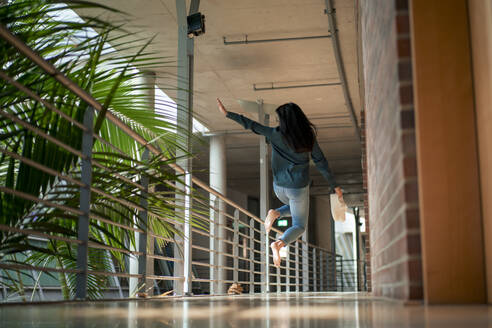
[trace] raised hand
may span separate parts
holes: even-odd
[[[218,97],[217,100],[218,106],[220,111],[225,115],[227,114],[227,111],[222,103]]]
[[[336,187],[335,190],[335,192],[338,196],[339,201],[342,203],[344,202],[343,196],[343,192],[341,188],[340,187]]]

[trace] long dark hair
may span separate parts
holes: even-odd
[[[288,103],[277,107],[276,112],[279,118],[280,126],[280,131],[284,139],[287,143],[296,153],[311,152],[316,138],[316,128],[308,119],[298,105],[294,103]]]

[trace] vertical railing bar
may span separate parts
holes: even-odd
[[[192,205],[191,190],[192,184],[191,173],[187,172],[185,175],[185,194],[184,223],[184,256],[183,260],[184,270],[183,291],[185,295],[192,296],[192,281],[193,277],[192,270],[192,224],[191,209]]]
[[[325,267],[327,283],[327,291],[331,291],[331,283],[332,285],[331,279],[332,275],[330,269],[329,262],[330,254],[328,251],[325,256]]]
[[[323,267],[323,252],[321,249],[319,252],[319,287],[320,285],[319,291],[321,292],[325,290],[325,279]]]
[[[276,267],[276,292],[279,293],[280,293],[282,288],[281,287],[281,269],[280,267]]]
[[[343,292],[344,290],[344,273],[343,258],[342,258],[339,260],[341,264],[341,288]]]
[[[255,264],[253,261],[254,257],[255,259],[255,254],[254,249],[255,251],[255,245],[254,236],[255,232],[253,228],[255,223],[254,219],[250,218],[249,222],[250,224],[249,230],[250,242],[250,257],[249,255],[250,261],[249,263],[250,267],[250,275],[249,273],[250,281],[250,294],[253,294],[254,292],[255,287],[254,282],[255,278],[254,271]]]
[[[216,211],[214,213],[214,233],[213,238],[214,250],[216,251],[214,254],[214,269],[213,267],[214,273],[214,294],[219,294],[219,267],[218,269],[219,260],[217,251],[219,250],[219,238],[218,240],[219,234],[219,223],[220,211]],[[219,205],[220,207],[220,200],[217,196],[214,201],[214,208],[218,209],[220,210]]]
[[[317,249],[315,248],[313,248],[312,256],[313,266],[313,289],[316,293],[318,290],[318,284],[317,280],[318,276],[317,271],[317,260],[316,262],[317,256]]]
[[[297,240],[296,243],[295,262],[295,284],[296,282],[295,291],[298,292],[299,292],[300,288],[300,284],[299,263],[300,258],[299,253],[300,250],[299,245],[299,240]]]
[[[211,279],[209,291],[211,295],[217,294],[217,285],[216,281],[217,277],[217,269],[216,264],[217,266],[216,241],[216,236],[217,232],[216,227],[216,220],[218,220],[218,215],[216,209],[217,198],[213,195],[209,193],[210,201],[209,199],[210,207],[210,221],[209,225],[210,233],[209,247],[210,251],[209,258],[210,270],[209,268],[210,274],[210,281]]]
[[[148,283],[147,276],[152,274],[147,271],[148,267],[147,266],[148,256],[148,252],[149,224],[147,208],[148,208],[148,191],[149,177],[144,174],[141,178],[141,184],[144,189],[141,193],[140,198],[140,206],[145,210],[139,211],[138,215],[140,219],[139,222],[143,232],[138,233],[138,251],[142,253],[142,255],[138,257],[138,272],[141,276],[138,286],[140,291],[140,287],[143,286],[143,292],[152,295],[153,293],[153,283],[149,287]],[[146,148],[142,154],[142,162],[148,162],[149,158],[149,152]],[[154,261],[151,258],[150,261]]]
[[[306,292],[309,291],[309,271],[308,273],[309,267],[309,247],[306,242],[302,243],[301,251],[302,253],[302,272],[303,286],[302,291]],[[304,233],[303,238],[305,242],[306,237]]]
[[[277,267],[276,270],[276,292],[279,293],[281,292],[281,278],[280,273],[281,275],[281,271],[280,267]]]
[[[238,273],[238,267],[239,245],[238,247],[239,241],[239,237],[238,233],[239,225],[239,213],[238,209],[234,209],[234,217],[233,248],[233,281],[236,282],[239,280]]]
[[[81,159],[81,180],[84,186],[80,188],[80,209],[83,213],[78,220],[78,240],[83,242],[77,246],[77,259],[76,266],[81,272],[77,273],[76,278],[76,288],[75,299],[87,299],[87,293],[88,248],[89,226],[89,219],[91,196],[90,187],[92,183],[92,167],[93,129],[94,109],[89,106],[85,110],[83,122],[87,130],[83,132],[82,141],[82,154],[86,157]]]
[[[289,245],[286,245],[287,252],[286,253],[286,272],[285,276],[286,282],[285,286],[286,292],[290,292],[291,285],[290,276],[290,249]]]
[[[262,292],[266,292],[266,293],[270,292],[270,270],[269,266],[270,262],[269,255],[269,237],[267,233],[263,232],[263,228],[260,234],[261,246],[261,253],[265,255],[265,259],[261,265],[261,270],[263,273],[261,276],[261,280],[262,284],[261,286]]]

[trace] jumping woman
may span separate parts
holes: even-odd
[[[279,120],[279,126],[275,128],[264,126],[239,114],[227,111],[221,101],[217,98],[219,109],[226,117],[235,121],[246,129],[250,129],[255,133],[265,136],[272,146],[272,157],[273,185],[275,194],[285,205],[275,209],[270,209],[264,223],[265,229],[268,235],[273,224],[278,217],[292,216],[292,226],[286,230],[279,239],[271,243],[274,265],[279,267],[281,262],[279,250],[284,246],[296,240],[305,230],[307,223],[309,211],[309,161],[311,157],[317,168],[329,183],[331,189],[337,193],[339,199],[343,201],[343,194],[341,189],[337,184],[326,160],[316,140],[316,131],[314,126],[307,118],[299,106],[293,103],[288,103],[280,106],[275,110]]]

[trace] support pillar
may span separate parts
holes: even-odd
[[[147,259],[147,255],[154,255],[154,245],[153,238],[148,234],[150,227],[147,216],[147,211],[140,211],[139,214],[143,225],[145,225],[145,232],[141,233],[135,232],[135,249],[144,254],[138,257],[132,255],[129,259],[130,263],[130,274],[143,274],[142,279],[134,278],[129,278],[129,297],[138,292],[145,292],[149,295],[153,295],[154,284],[152,280],[146,279],[146,276],[154,275],[154,259]],[[155,111],[155,94],[156,76],[155,72],[147,71],[142,74],[142,85],[146,88],[142,91],[145,93],[143,99],[147,106]],[[145,191],[141,196],[140,205],[145,208],[147,207],[146,193],[149,191]],[[141,177],[141,185],[148,189],[148,177]],[[142,154],[142,160],[146,161],[149,160],[149,152],[146,148]]]
[[[210,187],[225,196],[227,189],[226,179],[227,175],[226,158],[226,149],[225,138],[222,134],[210,137],[210,171],[209,179]],[[224,253],[226,249],[224,240],[226,239],[226,229],[223,228],[226,224],[226,218],[224,214],[226,209],[226,204],[215,196],[211,194],[210,199],[211,203],[215,204],[219,210],[217,211],[211,209],[211,218],[213,218],[214,228],[214,233],[211,239],[210,243],[215,245],[215,251]],[[217,280],[216,289],[212,292],[215,294],[225,294],[225,286],[223,282],[226,278],[226,271],[222,268],[226,266],[226,259],[223,254],[215,253],[210,256],[216,256],[216,262],[219,267],[215,270],[216,276],[213,278]],[[214,270],[213,266],[210,270]]]
[[[176,162],[185,172],[185,185],[178,186],[186,193],[176,197],[178,205],[184,205],[184,211],[180,210],[179,216],[183,218],[184,222],[181,228],[184,234],[183,247],[182,252],[175,246],[175,257],[182,260],[182,264],[175,262],[174,267],[175,269],[174,276],[183,276],[183,281],[175,281],[174,289],[177,295],[191,295],[192,291],[192,240],[191,213],[192,205],[190,191],[192,180],[192,164],[191,157],[187,156],[191,151],[191,140],[193,113],[193,75],[194,53],[194,38],[188,38],[188,31],[186,7],[186,2],[183,0],[176,0],[176,4],[178,25],[178,78],[177,107],[177,121],[179,138],[179,146],[182,148],[177,150],[176,154],[178,158],[184,157]],[[194,7],[193,4],[197,2],[193,0],[191,6]]]
[[[268,146],[266,142],[266,138],[262,136],[260,139],[260,218],[264,220],[269,209],[270,199],[269,187],[270,181],[269,174],[270,172],[268,156]],[[262,265],[262,272],[265,272],[262,276],[262,292],[270,292],[270,246],[269,248],[270,241],[266,233],[261,233],[261,248],[262,254],[265,254],[265,259]],[[258,99],[258,114],[260,123],[267,126],[269,125],[269,115],[265,114],[263,106],[263,99]],[[261,228],[263,232],[265,228]]]

